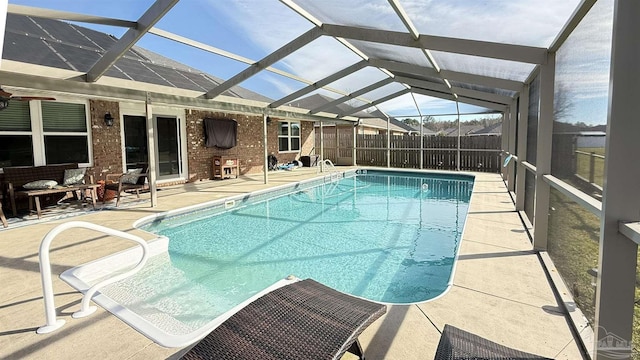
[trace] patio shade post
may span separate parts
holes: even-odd
[[[336,123],[334,127],[335,131],[335,147],[336,161],[336,165],[339,161],[340,155],[340,146],[339,127],[337,123]]]
[[[461,163],[461,155],[460,151],[461,143],[461,127],[460,118],[459,103],[460,102],[456,101],[457,124],[458,129],[457,140],[456,167],[457,171],[461,171],[460,161]]]
[[[357,123],[352,127],[353,140],[352,157],[352,165],[355,166],[357,165],[356,149],[357,145],[356,143],[357,141],[357,128],[359,121],[360,123],[360,118]]]
[[[148,158],[148,178],[149,182],[151,206],[156,208],[157,204],[157,186],[156,182],[157,178],[156,169],[156,161],[157,163],[155,144],[155,131],[153,119],[153,108],[150,96],[148,94],[145,102],[146,116]]]
[[[508,182],[508,174],[507,167],[503,166],[504,162],[508,156],[509,149],[508,145],[509,125],[509,116],[510,112],[502,112],[502,120],[501,143],[501,150],[502,156],[500,164],[500,170],[502,177],[505,182]]]
[[[324,132],[323,123],[321,120],[319,125],[320,133],[320,160],[321,158],[320,165],[320,171],[324,173]]]
[[[269,166],[268,159],[268,139],[267,126],[268,116],[265,114],[263,114],[263,149],[264,147],[263,156],[263,165],[264,163],[263,170],[263,178],[264,184],[268,184],[268,170]]]
[[[637,119],[640,108],[637,96],[640,91],[640,70],[637,65],[640,61],[640,49],[637,42],[637,35],[640,30],[640,23],[637,19],[637,15],[640,11],[640,1],[616,1],[614,6],[612,47],[609,86],[609,102],[605,151],[606,156],[600,233],[598,271],[596,294],[595,341],[595,360],[631,358],[632,342],[632,332],[634,321],[634,299],[636,286],[637,244],[619,232],[620,222],[639,221],[638,204],[640,200],[640,187],[637,182],[640,177],[640,163],[633,160],[633,156],[640,153],[640,143],[637,138],[640,131],[640,123]],[[613,340],[616,346],[611,346],[609,340]]]
[[[423,116],[420,116],[420,135],[419,133],[420,138],[419,167],[421,169],[425,168],[424,167],[424,125],[423,120],[424,122]]]
[[[527,146],[528,115],[529,99],[529,85],[524,85],[519,97],[518,108],[519,117],[517,124],[518,127],[517,138],[518,136],[516,154],[518,159],[517,162],[517,171],[516,186],[515,190],[516,194],[516,211],[524,211],[525,191],[525,182],[527,170],[523,163],[526,161],[527,156],[526,152]]]
[[[508,145],[508,150],[510,154],[516,154],[516,147],[517,125],[517,104],[515,99],[510,106],[509,110],[509,122]],[[516,161],[510,161],[508,165],[508,189],[511,193],[515,191],[516,174]]]
[[[533,242],[535,250],[546,250],[547,246],[549,202],[550,192],[550,185],[544,180],[543,176],[551,173],[551,167],[553,120],[554,87],[555,75],[555,53],[549,53],[547,64],[540,65],[540,98],[536,153],[535,199],[534,210],[534,238]]]
[[[390,135],[391,137],[390,130],[390,117],[386,115],[387,120],[387,124],[386,143],[386,164],[387,168],[391,168],[391,158],[390,160],[391,152],[391,142]]]

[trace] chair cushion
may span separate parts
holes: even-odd
[[[126,172],[122,177],[120,181],[121,183],[126,184],[136,184],[138,181],[139,176],[138,175],[142,173],[142,169],[141,168],[137,168],[135,169],[131,169]]]
[[[67,186],[71,185],[84,184],[84,179],[86,168],[79,168],[77,169],[66,169],[64,172],[64,177],[63,184],[61,185]]]
[[[52,180],[37,180],[24,184],[23,187],[28,190],[53,189],[51,188],[55,187],[58,183],[56,181]]]

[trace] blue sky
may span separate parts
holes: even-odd
[[[579,0],[493,0],[489,1],[461,0],[436,1],[424,0],[401,0],[402,4],[421,33],[536,46],[548,46],[576,6]],[[277,0],[182,0],[156,26],[161,29],[255,60],[260,59],[313,27],[311,23],[301,17]],[[321,0],[296,0],[298,4],[315,12],[321,21],[334,22],[349,21],[350,25],[369,26],[374,23],[381,29],[404,30],[386,0]],[[332,38],[321,38],[275,64],[273,66],[314,82],[361,59]],[[185,46],[148,34],[139,41],[138,45],[226,80],[246,68],[246,64]],[[108,1],[76,0],[9,0],[13,4],[27,5],[129,20],[135,20],[152,4],[153,0],[116,0]],[[380,109],[392,115],[417,113],[415,102],[419,104],[422,114],[454,113],[456,108],[453,102],[418,95],[414,98],[407,96],[379,105]],[[241,86],[276,99],[305,86],[305,84],[263,70],[257,75],[242,83]],[[461,56],[441,57],[443,65],[465,65],[482,75],[522,76],[522,66],[503,65],[497,74],[492,60],[481,60],[487,65],[478,67],[480,59]],[[348,92],[355,90],[381,79],[385,75],[369,67],[329,86]],[[574,103],[587,99],[586,104],[597,104],[602,96],[601,81],[594,91],[593,83],[582,86],[571,94]],[[126,29],[81,24],[119,37]],[[461,112],[484,111],[482,108],[461,104]],[[391,86],[369,95],[380,96],[394,91]],[[340,8],[338,15],[331,15],[327,8]],[[598,116],[580,115],[576,118],[589,120]],[[592,49],[595,57],[603,49]],[[323,92],[326,96],[337,97],[335,93]],[[601,80],[602,71],[601,66],[596,69]],[[582,79],[591,74],[575,74]],[[407,55],[399,52],[398,57]]]

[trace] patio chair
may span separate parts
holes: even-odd
[[[520,351],[495,343],[476,335],[447,324],[445,324],[438,346],[434,360],[462,360],[466,359],[481,360],[534,360],[543,359],[552,360],[552,359]]]
[[[138,164],[132,169],[123,174],[106,174],[105,195],[107,190],[116,191],[116,207],[119,206],[120,199],[123,192],[135,192],[137,197],[139,198],[140,191],[147,188],[146,182],[147,178],[148,165],[145,163]],[[103,203],[107,201],[104,199]]]
[[[2,209],[2,195],[0,195],[0,221],[2,224],[4,228],[6,228],[8,227],[8,223],[6,218]]]
[[[337,291],[310,279],[306,279],[279,288],[259,298],[243,308],[206,336],[184,355],[182,359],[266,359],[339,359],[347,350],[363,359],[362,350],[356,338],[364,329],[386,312],[386,305],[375,303]]]

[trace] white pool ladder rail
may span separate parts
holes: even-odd
[[[331,171],[336,171],[336,169],[334,165],[330,159],[324,159],[320,161],[319,161],[317,165],[319,168],[320,172]]]
[[[50,253],[50,245],[54,238],[62,232],[68,229],[75,228],[84,228],[133,241],[139,244],[142,248],[142,257],[136,266],[128,271],[102,281],[94,285],[87,290],[82,300],[80,310],[72,314],[73,319],[88,316],[98,309],[94,306],[90,306],[91,299],[98,290],[104,286],[126,278],[138,272],[145,264],[148,258],[149,249],[146,241],[140,237],[127,233],[91,223],[79,221],[73,221],[56,226],[46,234],[41,243],[39,251],[40,268],[44,299],[46,324],[37,329],[36,333],[41,334],[51,333],[64,325],[65,321],[61,319],[56,318],[53,289],[51,276]]]

